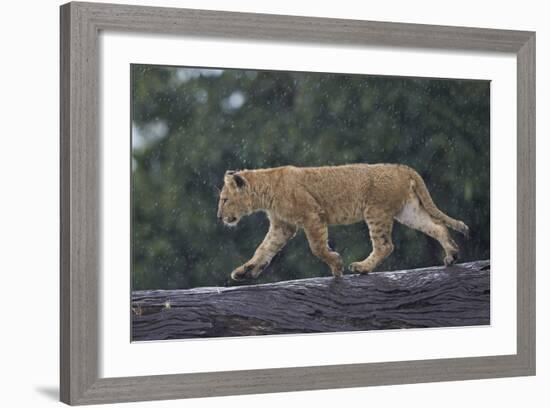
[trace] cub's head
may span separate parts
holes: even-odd
[[[249,185],[247,180],[241,173],[234,171],[226,171],[224,178],[224,185],[220,193],[217,216],[226,226],[236,226],[241,217],[252,212],[252,204],[249,189]]]

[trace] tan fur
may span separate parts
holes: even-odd
[[[367,223],[373,248],[371,253],[364,261],[351,263],[350,268],[353,272],[367,273],[377,267],[394,249],[391,236],[394,219],[437,239],[445,251],[444,263],[448,265],[457,260],[458,247],[449,234],[446,226],[468,235],[468,227],[461,221],[451,218],[438,209],[433,202],[422,178],[411,168],[403,165],[385,164],[355,164],[351,165],[304,168],[289,166],[268,169],[246,170],[226,173],[218,207],[218,216],[226,225],[235,226],[242,216],[258,211],[265,211],[270,221],[270,228],[265,238],[249,261],[232,272],[232,279],[256,278],[282,248],[295,234],[298,228],[302,228],[306,234],[312,253],[327,264],[336,278],[343,275],[343,263],[339,254],[328,247],[328,225],[345,225],[363,221]]]

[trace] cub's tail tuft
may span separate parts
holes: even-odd
[[[463,234],[466,240],[470,238],[470,229],[464,222],[460,221],[458,221],[459,225],[458,224],[459,229],[457,229],[457,231]]]
[[[450,217],[441,211],[434,203],[422,177],[417,172],[410,168],[410,173],[413,184],[413,188],[423,206],[430,215],[436,219],[442,222],[454,230],[463,234],[466,239],[469,239],[470,233],[469,227],[462,221]]]

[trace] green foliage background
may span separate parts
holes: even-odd
[[[267,231],[266,216],[259,213],[243,219],[235,230],[226,228],[216,221],[217,187],[221,188],[225,171],[229,169],[261,168],[285,165],[314,166],[364,162],[369,163],[392,162],[410,165],[423,176],[437,205],[450,216],[464,220],[471,228],[472,238],[467,242],[454,234],[461,248],[461,260],[489,259],[490,207],[490,85],[488,81],[454,80],[313,73],[237,70],[214,70],[143,65],[132,65],[132,239],[133,289],[165,289],[225,285],[233,269],[249,259]],[[378,268],[384,270],[411,268],[441,264],[442,252],[437,242],[422,234],[395,223],[393,235],[396,251]],[[329,275],[329,269],[310,253],[304,234],[300,231],[258,280],[264,282]],[[371,249],[366,225],[359,223],[352,226],[330,227],[331,245],[342,254],[346,264],[365,258]]]

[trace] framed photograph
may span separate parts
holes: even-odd
[[[61,400],[71,405],[290,391],[530,375],[535,373],[535,34],[531,32],[71,2],[61,8]]]

